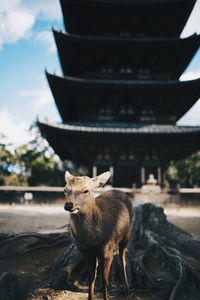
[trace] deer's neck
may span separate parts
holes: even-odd
[[[96,221],[99,217],[99,212],[97,207],[94,202],[94,204],[91,205],[87,207],[84,207],[84,209],[80,211],[81,212],[75,215],[71,215],[71,223],[76,227],[83,227]]]
[[[95,239],[95,235],[97,235],[100,227],[100,224],[101,216],[96,205],[94,204],[88,210],[83,210],[83,211],[75,215],[71,215],[71,229],[73,237],[76,242],[82,242],[87,236],[87,240],[91,240]]]

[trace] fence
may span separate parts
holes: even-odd
[[[0,186],[0,203],[4,204],[23,203],[47,203],[52,204],[64,202],[64,198],[63,187],[32,187],[4,186]],[[143,193],[141,189],[117,188],[119,190],[123,191],[133,197],[136,202],[152,202],[156,204],[167,203],[175,203],[180,202],[188,203],[194,201],[200,204],[200,189],[195,188],[191,189],[181,188],[175,191],[169,190],[163,190],[159,193]],[[113,187],[107,186],[104,188],[100,189],[96,192],[100,192]]]

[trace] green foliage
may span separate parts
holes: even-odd
[[[166,180],[171,188],[175,188],[178,184],[182,187],[200,187],[200,151],[196,153],[195,153],[183,160],[176,162],[171,162],[166,172]]]
[[[11,152],[7,149],[5,144],[0,144],[0,174],[4,175],[8,175],[10,174],[10,170],[9,169],[11,164],[13,164],[13,160],[14,158]]]
[[[0,185],[6,184],[5,183],[5,176],[9,176],[11,174],[10,167],[13,163],[13,156],[11,152],[7,149],[7,146],[4,142],[3,144],[3,139],[6,137],[1,134],[0,133],[0,137],[2,141],[0,144]]]
[[[28,183],[33,186],[38,185],[59,186],[63,186],[64,184],[64,169],[60,168],[57,162],[54,157],[54,156],[47,158],[40,156],[33,161],[31,167],[31,173],[28,179]]]
[[[9,150],[11,145],[0,144],[0,185],[17,185],[23,186],[30,185],[37,186],[41,185],[52,186],[64,186],[64,174],[67,162],[66,163],[62,163],[58,160],[49,146],[45,140],[41,136],[39,132],[38,128],[34,127],[30,130],[34,131],[34,137],[29,144],[25,145],[21,145],[13,150]]]

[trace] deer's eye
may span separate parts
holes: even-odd
[[[82,193],[85,195],[89,193],[89,190],[84,190]]]

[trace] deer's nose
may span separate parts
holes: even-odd
[[[64,206],[64,209],[67,211],[71,211],[73,207],[73,203],[71,202],[66,202]]]

